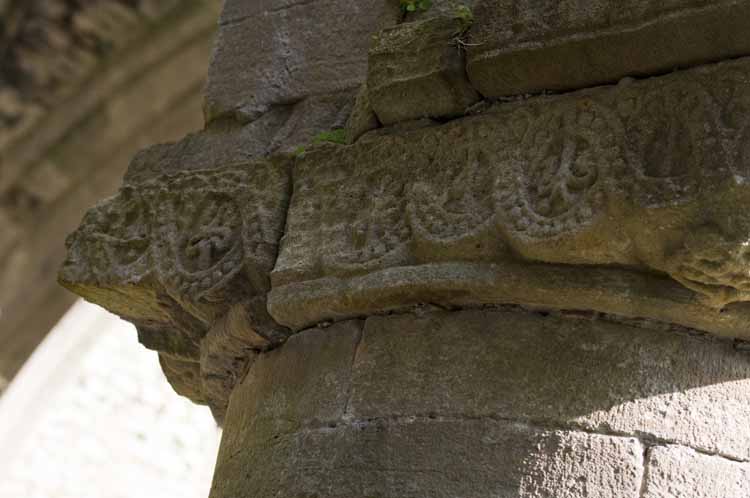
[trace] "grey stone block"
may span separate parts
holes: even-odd
[[[594,431],[644,435],[749,460],[750,438],[745,422],[750,415],[750,356],[734,351],[731,345],[672,333],[605,322],[512,312],[467,311],[430,313],[421,318],[410,315],[368,318],[354,369],[350,415],[356,419],[402,417],[418,413],[442,416],[492,417],[578,426]]]
[[[383,0],[352,1],[346,0],[328,0],[309,2],[272,1],[250,2],[242,0],[230,0],[226,2],[210,66],[205,105],[206,121],[240,112],[248,117],[259,116],[275,104],[290,104],[311,95],[354,89],[365,79],[370,35],[383,26],[396,22],[399,12],[396,3]]]
[[[220,459],[244,450],[250,437],[258,441],[272,440],[275,434],[289,434],[311,424],[324,424],[341,420],[345,411],[350,389],[352,361],[355,349],[360,339],[362,322],[350,321],[336,324],[326,329],[312,329],[293,336],[280,348],[261,354],[250,368],[244,380],[235,389],[230,400],[226,421],[226,428],[232,426],[222,444]]]
[[[352,145],[320,147],[295,163],[294,186],[284,240],[271,279],[270,312],[278,321],[298,330],[324,320],[358,316],[430,302],[448,305],[491,303],[531,304],[566,309],[584,309],[673,323],[730,337],[750,339],[750,282],[746,272],[748,217],[737,207],[747,203],[749,150],[745,144],[750,128],[749,59],[740,59],[642,81],[497,105],[478,115],[411,130],[375,134]]]
[[[370,102],[380,122],[386,125],[423,118],[446,118],[459,116],[480,98],[466,77],[464,53],[459,40],[468,25],[460,18],[453,16],[439,16],[402,24],[384,29],[375,38],[369,56],[367,83]]]
[[[381,126],[381,125],[370,103],[369,94],[366,83],[364,83],[357,94],[353,108],[346,125],[347,143],[354,143],[359,137],[365,133]]]
[[[484,392],[495,387],[509,396],[508,403],[518,402],[523,388],[533,399],[538,396],[531,378],[526,384],[519,376],[539,368],[547,356],[522,364],[535,356],[535,352],[516,354],[491,347],[491,342],[478,340],[475,333],[498,337],[491,324],[522,329],[519,333],[496,341],[510,344],[524,333],[536,334],[526,323],[508,323],[503,314],[484,315],[482,332],[475,330],[476,315],[458,312],[450,320],[442,313],[426,321],[411,317],[369,318],[365,340],[360,342],[361,322],[342,322],[325,329],[313,329],[294,336],[280,349],[261,354],[231,398],[211,498],[272,497],[282,491],[288,497],[475,497],[637,497],[643,471],[643,448],[637,439],[540,428],[524,423],[504,420],[502,411],[492,415],[472,409],[484,401]],[[451,340],[432,327],[426,327],[423,334],[415,334],[409,323],[423,325],[429,322],[451,328]],[[571,366],[570,379],[581,371],[563,357],[559,371]],[[496,364],[492,379],[478,374],[491,363]],[[367,395],[377,410],[363,410],[362,397]],[[556,371],[537,374],[553,381]],[[559,406],[572,399],[564,394]],[[543,334],[550,334],[556,327],[550,326]],[[517,349],[531,346],[526,340]],[[517,368],[501,366],[518,362]],[[605,332],[604,344],[612,340]],[[590,377],[602,373],[597,367]],[[552,344],[548,349],[563,353]],[[388,331],[379,325],[390,323]],[[510,372],[513,378],[499,377]],[[453,409],[444,409],[446,400]]]
[[[219,458],[211,498],[261,498],[277,496],[281,489],[286,497],[298,498],[314,496],[324,498],[376,497],[389,498],[535,498],[544,497],[567,498],[637,498],[642,471],[642,450],[638,440],[561,431],[544,431],[517,424],[488,420],[417,420],[375,421],[307,430],[291,435],[278,434],[269,440],[258,440],[257,435],[247,434],[245,442],[231,458]],[[228,424],[225,433],[242,429]]]
[[[539,92],[547,90],[557,91],[577,89],[616,81],[626,76],[652,75],[724,59],[747,55],[750,51],[750,35],[746,27],[750,12],[750,2],[731,0],[669,0],[597,0],[584,2],[549,0],[521,3],[511,0],[481,0],[476,3],[474,25],[468,50],[467,70],[472,84],[485,98]]]
[[[735,462],[719,456],[712,456],[701,454],[689,449],[677,446],[651,448],[649,452],[647,463],[648,468],[643,498],[745,498],[750,495],[750,463]]]

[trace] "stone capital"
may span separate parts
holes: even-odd
[[[475,1],[471,6],[435,0],[435,10],[407,2],[364,14],[350,2],[279,2],[226,2],[207,91],[207,128],[177,143],[149,148],[135,158],[118,195],[92,208],[68,242],[69,257],[60,274],[61,284],[135,323],[142,343],[159,351],[163,370],[177,391],[211,407],[219,420],[228,420],[212,497],[240,497],[250,488],[260,496],[431,496],[446,488],[458,496],[524,496],[628,496],[648,489],[648,467],[684,459],[694,466],[705,457],[740,474],[750,460],[746,438],[727,433],[748,417],[747,361],[741,351],[750,340],[750,117],[750,37],[729,18],[746,13],[748,2],[596,1],[583,10],[568,2]],[[359,38],[347,60],[321,28],[305,38],[305,14],[321,20],[343,8],[361,17],[328,26],[332,34],[367,36],[369,53]],[[730,32],[704,46],[698,19],[706,19],[707,33],[717,35],[723,18]],[[471,458],[455,480],[446,448]],[[481,494],[466,479],[478,468]],[[246,51],[256,41],[270,50]],[[606,42],[617,56],[606,59]],[[419,489],[401,493],[413,481]]]
[[[446,308],[512,304],[533,308],[575,310],[664,323],[735,339],[750,340],[750,274],[750,221],[741,207],[750,203],[750,119],[750,62],[743,59],[654,78],[558,96],[545,96],[491,106],[479,114],[396,133],[372,132],[352,145],[323,144],[297,157],[278,155],[259,161],[171,170],[185,149],[181,144],[150,149],[137,157],[122,191],[92,209],[68,241],[69,256],[59,278],[65,286],[137,324],[141,342],[179,361],[200,363],[203,338],[232,310],[243,309],[265,347],[280,343],[292,332],[322,323],[408,309],[427,303]]]

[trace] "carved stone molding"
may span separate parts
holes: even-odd
[[[351,317],[433,301],[445,306],[497,302],[585,309],[662,320],[729,336],[747,338],[749,276],[744,268],[750,231],[750,220],[739,207],[749,201],[746,147],[740,139],[747,134],[748,120],[739,118],[737,108],[747,108],[750,62],[740,60],[647,80],[569,94],[495,105],[483,114],[398,134],[375,134],[348,147],[329,146],[310,153],[296,164],[286,236],[271,279],[270,312],[278,321],[298,330],[324,320]]]
[[[208,372],[226,356],[244,360],[248,351],[281,342],[287,333],[266,316],[265,295],[270,288],[268,275],[273,266],[283,229],[289,194],[288,163],[280,159],[202,171],[163,174],[135,184],[126,184],[116,196],[101,203],[87,213],[79,229],[67,239],[68,257],[60,273],[60,283],[91,301],[101,305],[136,324],[141,343],[162,353],[162,364],[177,378],[190,371]],[[227,335],[223,321],[231,310],[234,321],[244,319],[244,334],[253,337],[235,337],[236,346],[228,340],[223,351],[216,351],[216,335]],[[193,387],[195,400],[201,402],[217,390],[202,393]],[[219,405],[221,411],[226,404],[225,400]]]
[[[352,145],[317,145],[296,156],[278,155],[252,163],[232,162],[212,170],[204,141],[223,158],[241,157],[244,149],[235,143],[224,153],[221,140],[238,132],[206,131],[178,144],[155,148],[136,158],[119,194],[92,209],[68,242],[69,256],[60,278],[66,287],[136,323],[142,343],[160,352],[165,370],[179,391],[211,406],[221,420],[231,391],[257,353],[284,342],[290,333],[318,324],[412,308],[427,303],[447,308],[510,304],[525,307],[583,311],[665,324],[750,341],[750,278],[747,273],[750,220],[740,207],[750,202],[748,128],[750,61],[743,59],[651,79],[556,96],[544,96],[490,106],[486,111],[441,124],[369,131]]]

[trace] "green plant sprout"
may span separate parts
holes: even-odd
[[[425,11],[429,9],[432,5],[432,0],[400,0],[400,5],[402,12],[406,13],[408,12]]]
[[[314,136],[310,144],[311,145],[316,145],[324,143],[331,143],[343,145],[347,145],[347,134],[345,129],[341,128],[337,128],[332,130],[321,132]],[[305,155],[307,147],[305,146],[298,146],[292,153],[296,158],[300,158]]]
[[[312,144],[318,144],[322,143],[327,142],[338,144],[346,144],[347,142],[346,130],[342,128],[338,128],[329,131],[325,131],[317,134],[313,139]]]

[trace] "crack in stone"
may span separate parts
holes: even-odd
[[[240,16],[236,18],[229,19],[222,21],[218,24],[220,28],[240,24],[252,18],[258,17],[260,15],[274,14],[285,11],[294,9],[294,8],[307,6],[315,3],[319,0],[304,0],[279,7],[264,10]]]
[[[545,317],[549,316],[567,319],[598,321],[623,325],[637,328],[646,329],[661,333],[672,333],[709,342],[731,344],[734,350],[743,353],[750,353],[750,342],[732,338],[717,336],[709,332],[644,317],[629,317],[585,309],[571,309],[540,307],[529,305],[513,303],[500,303],[454,306],[448,306],[437,303],[426,302],[421,304],[406,306],[402,308],[386,310],[366,315],[360,315],[346,318],[322,321],[305,328],[296,333],[315,328],[324,328],[335,322],[354,320],[366,320],[373,317],[416,315],[439,311],[444,312],[480,311],[515,312],[535,314]],[[432,306],[433,310],[425,309]]]
[[[722,452],[712,451],[689,445],[673,440],[657,437],[640,431],[628,432],[589,427],[573,422],[565,423],[542,419],[529,419],[505,417],[491,414],[474,415],[464,414],[413,414],[370,417],[364,418],[344,417],[338,422],[325,422],[313,421],[295,433],[306,431],[328,431],[339,428],[364,428],[376,425],[405,425],[417,422],[424,423],[467,422],[490,421],[519,426],[527,429],[552,432],[561,431],[602,436],[621,439],[636,439],[644,448],[644,466],[647,465],[646,457],[654,447],[676,446],[688,449],[705,456],[723,459],[733,463],[748,464],[750,460],[728,455]]]
[[[642,457],[643,459],[643,470],[641,478],[641,485],[640,489],[639,498],[646,498],[648,491],[649,469],[649,459],[652,447],[644,444]]]
[[[358,332],[358,336],[353,349],[349,373],[349,384],[345,402],[342,414],[342,420],[348,420],[354,417],[350,412],[350,404],[352,396],[354,384],[353,380],[354,370],[360,351],[360,349],[364,342],[365,328],[365,322],[363,321]]]

